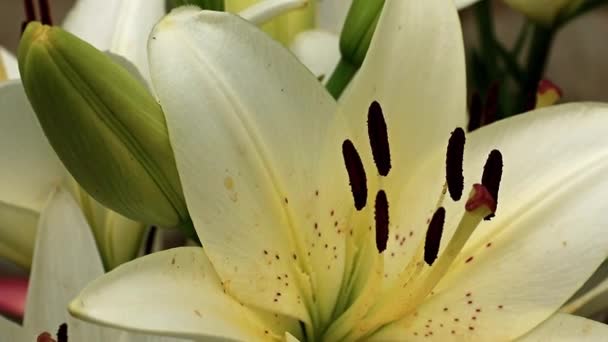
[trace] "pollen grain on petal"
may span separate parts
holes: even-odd
[[[376,245],[379,253],[382,253],[386,249],[389,235],[389,214],[388,207],[389,209],[388,200],[386,194],[384,190],[379,190],[376,196],[375,203],[375,211],[376,241]]]
[[[366,206],[368,193],[366,173],[361,159],[356,149],[351,141],[347,139],[342,143],[342,151],[346,169],[349,177],[349,180],[354,200],[355,207],[357,210],[361,210]]]
[[[378,102],[374,101],[369,107],[368,116],[368,133],[374,161],[381,176],[387,176],[391,168],[390,150],[388,138],[388,131],[382,108]]]
[[[466,139],[464,131],[462,128],[456,128],[451,135],[448,144],[446,156],[446,179],[449,192],[451,197],[454,201],[458,201],[462,196],[464,185],[463,167],[464,149]]]
[[[430,267],[437,258],[439,250],[445,220],[445,216],[446,212],[444,207],[439,207],[435,212],[429,224],[426,235],[424,247],[424,260]]]

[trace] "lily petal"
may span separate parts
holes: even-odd
[[[478,2],[480,0],[454,0],[454,2],[456,6],[459,10],[467,7],[473,5],[473,4]]]
[[[569,301],[569,302],[560,309],[560,312],[572,314],[584,317],[592,317],[606,311],[608,307],[608,260],[606,260],[577,292]]]
[[[315,78],[284,48],[241,18],[228,14],[183,8],[173,12],[157,25],[150,41],[152,80],[165,112],[170,135],[190,214],[208,255],[229,293],[248,304],[310,322],[309,308],[321,306],[321,320],[328,319],[338,294],[344,266],[344,235],[347,231],[346,220],[353,207],[340,150],[346,134],[344,123],[335,119],[336,103]],[[317,297],[317,304],[312,304],[312,286]],[[255,279],[256,286],[251,286],[250,279]]]
[[[370,146],[367,132],[367,112],[373,100],[379,102],[383,110],[388,130],[393,171],[397,176],[392,181],[398,184],[410,177],[412,168],[419,163],[420,157],[432,151],[432,147],[443,141],[456,126],[464,127],[466,120],[466,77],[462,35],[457,12],[451,1],[434,0],[428,1],[413,1],[387,0],[385,4],[365,60],[358,73],[340,99],[342,112],[354,126],[356,146]],[[374,170],[370,153],[363,153],[362,157],[370,173]],[[386,185],[390,189],[398,185]]]
[[[4,48],[5,47],[0,46],[0,81],[15,79],[19,79],[19,73],[18,64],[17,60],[13,54]]]
[[[2,293],[2,297],[0,299],[0,314],[4,314],[14,318],[21,319],[23,316],[25,305],[26,296],[27,296],[28,279],[21,277],[0,277],[0,293]]]
[[[25,269],[29,269],[31,265],[39,213],[33,211],[2,202],[0,202],[0,257],[6,258]]]
[[[300,33],[296,36],[290,47],[291,50],[302,63],[320,80],[328,80],[337,64],[340,59],[339,42],[339,37],[332,33],[320,30],[311,30]]]
[[[147,333],[179,337],[205,339],[210,338],[255,341],[270,337],[271,331],[250,310],[225,293],[221,282],[201,247],[183,247],[151,254],[123,265],[88,285],[70,305],[69,309],[71,314],[79,318],[101,324]],[[137,295],[133,296],[133,289],[137,289]]]
[[[22,341],[26,339],[22,334],[21,327],[17,324],[1,316],[0,317],[0,335],[8,341]]]
[[[559,341],[576,341],[587,342],[604,341],[608,335],[608,325],[604,324],[580,317],[558,313],[542,323],[528,334],[517,341],[523,342]]]
[[[147,38],[154,24],[161,18],[165,11],[165,0],[132,0],[128,1],[112,0],[100,2],[95,0],[79,0],[68,14],[62,26],[67,30],[101,50],[108,50],[113,53],[123,56],[136,65],[146,80],[149,80],[149,73],[146,49]]]
[[[68,316],[66,306],[70,299],[74,297],[85,284],[103,273],[103,269],[94,240],[85,219],[70,194],[66,190],[59,189],[52,195],[48,204],[42,213],[39,224],[29,289],[24,320],[24,326],[29,334],[28,341],[35,340],[36,336],[45,331],[51,332],[56,330],[59,325],[67,321]],[[89,330],[90,336],[82,336],[83,339],[90,340],[97,328],[90,326]],[[78,336],[78,328],[72,326],[71,330]],[[82,339],[74,337],[77,341]]]
[[[0,107],[1,111],[0,138],[0,146],[2,150],[0,154],[0,164],[11,167],[0,167],[0,201],[19,207],[39,212],[52,189],[60,183],[66,172],[47,140],[28,101],[20,81],[16,80],[0,84]]]
[[[495,147],[502,152],[505,162],[496,217],[478,227],[447,273],[415,315],[404,318],[393,326],[407,326],[408,336],[416,332],[423,335],[432,328],[434,338],[450,338],[452,329],[455,335],[496,340],[517,338],[550,316],[582,285],[608,256],[608,235],[604,233],[608,222],[603,204],[608,182],[602,176],[608,168],[608,139],[603,129],[608,123],[608,106],[601,104],[570,104],[550,107],[498,122],[474,132],[468,136],[465,151],[465,190],[479,181],[487,153]],[[444,183],[445,152],[437,152],[435,160],[419,170],[416,184],[411,185],[403,199],[412,204],[410,221],[399,222],[408,226],[426,227],[423,205],[434,211],[434,205],[421,189]],[[456,202],[447,199],[443,203],[447,213],[441,246],[445,248],[464,209],[464,201]]]

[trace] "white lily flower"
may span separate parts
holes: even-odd
[[[222,338],[237,340],[416,340],[420,339],[497,341],[517,339],[528,334],[531,339],[585,331],[584,337],[597,340],[608,333],[606,326],[555,313],[608,256],[604,197],[608,190],[606,176],[608,105],[574,104],[546,108],[481,128],[468,136],[465,149],[462,131],[453,129],[466,123],[466,97],[464,52],[457,11],[445,1],[387,0],[366,60],[338,104],[315,79],[288,51],[243,20],[232,15],[185,8],[172,12],[155,27],[149,42],[152,81],[164,110],[188,208],[204,247],[184,247],[161,252],[129,262],[91,283],[70,305],[70,312],[79,318],[111,326],[163,335],[201,339]],[[505,163],[496,218],[488,222],[482,219],[495,208],[501,153],[493,151],[481,185],[473,185],[480,176],[489,151],[495,149],[503,151]],[[464,189],[475,189],[472,199],[458,201],[458,166],[464,157]],[[452,198],[445,198],[446,168]],[[445,145],[449,138],[450,161],[446,167]]]
[[[35,341],[38,336],[46,332],[54,335],[61,324],[67,322],[69,341],[89,341],[93,342],[118,341],[179,341],[171,338],[163,338],[132,334],[79,321],[69,317],[66,307],[68,302],[86,284],[105,272],[98,253],[94,238],[80,209],[68,191],[58,188],[51,196],[50,200],[43,210],[39,223],[34,260],[29,287],[23,327],[0,317],[0,335],[4,341]]]
[[[145,227],[140,223],[132,221],[106,209],[96,202],[75,185],[48,142],[27,99],[20,80],[0,82],[0,128],[0,145],[3,149],[0,155],[0,161],[4,167],[0,169],[0,255],[27,269],[31,266],[35,237],[40,213],[47,197],[58,186],[63,184],[70,185],[92,227],[106,267],[110,269],[136,256]]]

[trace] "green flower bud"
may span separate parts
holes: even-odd
[[[19,66],[25,91],[52,146],[70,173],[89,194],[105,206],[133,220],[170,227],[187,224],[189,219],[162,109],[144,85],[109,57],[95,48],[62,29],[33,22],[28,25],[22,37],[19,49]]]
[[[342,55],[342,59],[348,62],[353,66],[358,69],[362,64],[370,44],[381,12],[385,1],[383,0],[353,0],[345,21],[340,38],[340,50]]]

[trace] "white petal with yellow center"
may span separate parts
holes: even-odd
[[[333,118],[337,105],[313,76],[284,49],[257,29],[236,16],[187,8],[177,10],[160,22],[150,38],[150,51],[153,83],[166,115],[169,131],[190,213],[202,241],[227,290],[245,303],[298,318],[308,323],[328,320],[338,295],[344,264],[344,236],[352,228],[345,225],[352,206],[343,163],[338,157],[345,127]]]
[[[608,184],[602,176],[608,166],[608,140],[602,128],[607,124],[608,106],[598,104],[572,104],[548,108],[499,122],[469,134],[465,151],[465,189],[479,180],[488,150],[496,147],[503,153],[505,166],[499,194],[496,217],[478,227],[445,276],[421,306],[410,315],[386,328],[383,333],[390,335],[397,331],[413,338],[429,335],[438,338],[512,339],[520,336],[555,312],[584,282],[608,255],[608,237],[605,233],[606,220],[601,200],[608,189]],[[407,190],[404,199],[413,198],[424,189],[443,182],[445,155],[439,151],[435,159],[417,173],[418,186]],[[441,247],[445,247],[463,210],[463,203],[446,199],[443,204],[447,212]],[[427,216],[414,215],[425,211],[415,208],[424,204],[423,200],[409,202],[412,218],[398,224],[425,227]]]
[[[234,340],[260,341],[273,336],[270,327],[265,325],[253,312],[225,293],[223,285],[201,247],[182,247],[151,254],[119,267],[106,276],[93,282],[70,305],[70,312],[77,317],[88,319],[108,325],[185,338],[226,338]],[[137,295],[133,295],[133,289],[137,289]]]

